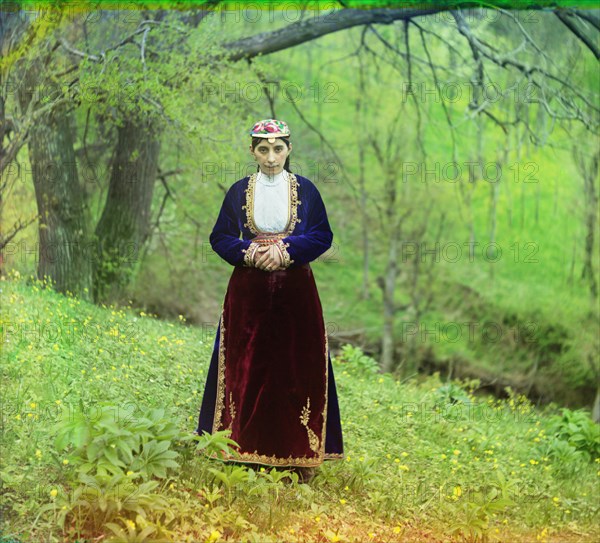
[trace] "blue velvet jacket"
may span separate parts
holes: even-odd
[[[290,174],[290,194],[288,210],[288,223],[282,240],[286,247],[291,260],[289,268],[297,267],[314,260],[331,247],[333,236],[328,220],[325,206],[317,187],[308,178],[295,174]],[[245,253],[254,237],[261,233],[254,223],[253,214],[256,174],[252,174],[234,183],[227,192],[215,225],[209,238],[213,250],[232,266],[243,266]]]

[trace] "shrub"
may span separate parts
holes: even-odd
[[[556,415],[551,418],[551,428],[557,438],[567,443],[574,449],[581,452],[585,456],[588,461],[600,457],[600,426],[592,420],[587,411],[583,410],[573,410],[566,408],[561,408],[561,415]]]
[[[364,354],[360,347],[355,347],[349,344],[347,344],[342,347],[342,352],[340,356],[341,361],[347,363],[350,369],[355,370],[356,373],[360,375],[371,375],[376,374],[379,370],[379,366],[376,360]]]
[[[141,417],[121,416],[118,406],[104,404],[91,415],[81,406],[80,412],[74,413],[64,406],[61,417],[51,430],[54,436],[55,446],[58,451],[68,450],[71,468],[65,472],[65,488],[57,489],[53,496],[53,503],[43,506],[40,513],[50,510],[54,511],[56,521],[64,531],[66,523],[73,527],[78,536],[96,534],[105,527],[119,531],[117,521],[121,521],[133,541],[143,541],[147,535],[168,540],[169,536],[168,525],[176,520],[170,502],[155,491],[163,478],[180,465],[175,460],[180,454],[170,448],[174,439],[191,439],[187,436],[181,436],[175,424],[166,417],[164,409],[150,409]],[[131,527],[143,525],[142,533]]]

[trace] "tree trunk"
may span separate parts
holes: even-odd
[[[596,153],[589,163],[588,168],[583,167],[585,206],[586,210],[585,217],[585,231],[586,229],[584,263],[582,271],[582,279],[587,279],[589,284],[590,294],[592,301],[596,299],[598,295],[596,277],[593,264],[593,256],[595,245],[595,240],[597,220],[598,198],[595,182],[597,176],[600,159],[600,153]]]
[[[596,392],[595,400],[593,405],[592,412],[592,417],[595,423],[600,423],[600,386],[598,386]]]
[[[94,300],[99,303],[118,298],[137,270],[142,248],[149,238],[152,197],[158,170],[158,157],[160,149],[160,141],[152,125],[147,122],[128,119],[118,129],[117,142],[111,165],[111,174],[107,198],[102,215],[96,229],[96,238],[98,245],[98,256],[94,268]]]
[[[359,144],[359,161],[360,165],[359,184],[360,196],[361,218],[362,239],[363,251],[363,276],[362,299],[370,299],[369,284],[369,221],[367,209],[367,191],[365,186],[364,165],[364,149]]]
[[[398,238],[398,234],[395,228],[392,228],[390,232],[385,277],[382,281],[383,313],[383,326],[382,343],[381,366],[383,372],[391,372],[395,369],[394,350],[394,339],[395,303],[395,287],[398,274],[397,252]]]
[[[63,293],[69,292],[83,299],[90,299],[91,294],[92,266],[84,194],[78,178],[73,136],[66,104],[62,103],[51,111],[41,122],[37,122],[31,129],[28,144],[29,157],[39,216],[39,257],[37,274],[40,279],[47,277],[52,280],[55,289]],[[44,63],[39,59],[25,69],[22,83],[18,89],[18,99],[22,111],[26,111],[30,102],[35,99],[34,92],[40,81],[39,74],[43,74]]]

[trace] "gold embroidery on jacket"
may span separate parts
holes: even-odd
[[[308,435],[309,443],[311,450],[318,454],[319,450],[320,442],[318,437],[313,430],[309,428],[308,424],[310,416],[310,396],[307,399],[307,405],[302,409],[302,413],[300,417],[301,424],[306,427]]]
[[[298,218],[297,208],[302,202],[298,198],[298,188],[299,184],[296,177],[294,173],[290,173],[290,183],[289,218],[289,222],[286,228],[286,232],[291,235],[295,228],[297,222],[301,222],[301,219]]]
[[[259,246],[259,244],[252,241],[247,249],[241,249],[244,254],[244,266],[249,267],[253,267],[254,257],[256,251]]]
[[[298,212],[297,207],[302,203],[298,198],[298,189],[299,183],[294,173],[289,173],[289,180],[288,217],[288,222],[285,229],[285,233],[291,235],[295,228],[297,222],[302,222],[298,217]],[[242,208],[245,212],[246,220],[244,227],[248,228],[253,234],[258,235],[260,232],[254,221],[254,213],[255,189],[258,172],[254,172],[250,177],[248,181],[248,185],[245,191],[246,201]]]
[[[279,248],[282,256],[282,264],[283,268],[287,268],[294,262],[291,258],[287,250],[291,243],[285,243],[281,240],[277,240],[276,244]]]
[[[257,176],[257,171],[250,176],[247,187],[245,191],[246,197],[246,204],[242,208],[246,213],[246,221],[243,226],[247,227],[255,235],[259,234],[259,231],[254,222],[254,197],[255,187]]]

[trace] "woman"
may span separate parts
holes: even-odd
[[[210,238],[214,251],[234,267],[223,303],[196,433],[231,429],[231,438],[239,444],[238,456],[224,455],[223,460],[282,467],[293,465],[302,476],[326,460],[343,458],[343,443],[337,395],[320,300],[309,262],[313,261],[331,246],[333,236],[328,221],[325,207],[316,186],[308,179],[290,172],[289,157],[292,147],[289,128],[284,121],[269,119],[256,123],[250,133],[252,140],[250,151],[258,164],[257,172],[234,183],[227,192]]]

